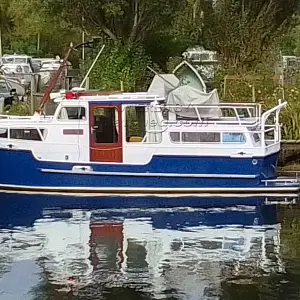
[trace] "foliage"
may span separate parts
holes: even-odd
[[[172,58],[178,56],[186,50],[191,44],[192,40],[188,40],[184,38],[176,39],[169,33],[163,33],[162,33],[150,35],[146,38],[143,44],[146,52],[151,58],[151,60],[159,66],[164,72],[168,72],[168,61]]]
[[[280,46],[281,46],[281,50],[283,55],[293,55],[300,56],[300,25],[297,25],[290,31],[285,34],[282,38]]]
[[[203,11],[205,2],[209,2],[210,1],[192,0],[187,0],[183,9],[177,12],[174,16],[171,29],[170,30],[173,36],[177,38],[186,42],[190,42],[192,45],[197,44],[201,40],[202,34],[202,29],[204,25],[204,16]]]
[[[254,70],[260,64],[264,64],[272,59],[276,52],[276,45],[284,33],[289,30],[295,20],[294,16],[299,10],[298,0],[217,0],[211,13],[207,17],[211,21],[205,25],[204,31],[205,41],[207,45],[217,50],[224,66],[245,71]]]
[[[14,105],[10,108],[8,109],[5,108],[5,114],[12,115],[18,115],[25,116],[30,114],[30,105],[27,103],[19,103]]]
[[[63,12],[64,18],[76,26],[80,27],[84,27],[88,34],[94,34],[109,38],[114,41],[120,40],[130,45],[143,41],[146,36],[150,33],[160,31],[162,27],[167,28],[171,24],[174,14],[185,7],[185,0],[153,0],[149,1],[131,0],[99,0],[45,0],[44,3],[46,9],[53,15]]]
[[[144,49],[140,46],[129,48],[121,43],[110,42],[106,46],[104,50],[92,71],[90,77],[90,87],[94,89],[107,90],[113,90],[120,91],[123,84],[123,91],[129,91],[144,90],[146,86],[150,74],[147,70],[147,65],[151,62],[149,57],[145,53]],[[86,70],[93,63],[94,57],[91,57],[86,66]]]
[[[13,26],[12,18],[9,9],[11,4],[10,0],[1,0],[0,3],[0,23],[1,31],[4,32],[10,32]]]
[[[7,12],[13,25],[9,37],[9,43],[7,40],[3,46],[5,53],[24,53],[35,56],[53,56],[58,55],[62,56],[71,41],[75,43],[80,40],[80,35],[74,26],[62,19],[60,14],[50,17],[43,9],[39,0],[10,0],[7,8]],[[40,44],[38,50],[38,43]]]

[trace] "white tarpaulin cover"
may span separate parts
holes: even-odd
[[[176,88],[170,92],[167,98],[166,105],[169,106],[177,106],[175,107],[170,107],[169,111],[174,113],[183,117],[197,118],[197,114],[196,110],[191,106],[205,106],[212,105],[217,106],[219,103],[219,99],[218,94],[216,89],[209,93],[205,93],[187,85]],[[220,117],[220,110],[216,107],[206,108],[200,107],[202,108],[197,108],[201,118],[214,117]]]
[[[208,105],[219,105],[219,99],[218,94],[216,89],[209,93],[206,93],[189,85],[180,85],[180,80],[173,74],[163,74],[161,75],[156,75],[153,80],[148,90],[148,93],[158,95],[165,98],[167,106],[178,106],[175,108],[167,108],[172,112],[179,116],[191,118],[197,118],[197,114],[194,108],[190,107],[193,105],[199,105],[203,106]],[[201,117],[220,117],[220,110],[217,108],[198,108],[199,113]],[[181,106],[190,106],[185,108]]]
[[[169,93],[176,88],[179,87],[180,83],[179,79],[173,74],[162,74],[158,75],[155,75],[149,88],[148,91],[149,94],[154,94],[164,98],[167,99]]]

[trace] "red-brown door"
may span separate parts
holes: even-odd
[[[90,108],[90,160],[100,162],[122,162],[123,157],[122,154],[122,118],[121,105],[111,106],[113,105],[91,105]]]

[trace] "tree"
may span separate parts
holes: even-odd
[[[61,15],[47,15],[47,12],[43,8],[39,0],[11,0],[9,10],[10,15],[14,25],[11,35],[10,50],[14,52],[22,52],[31,55],[63,55],[66,49],[72,40],[75,44],[80,38],[80,31],[62,18]]]
[[[147,65],[151,63],[150,59],[145,53],[143,47],[139,46],[129,48],[120,42],[111,42],[106,42],[106,46],[94,67],[90,75],[90,87],[94,89],[104,90],[108,91],[109,90],[120,91],[122,86],[124,91],[129,92],[140,91],[145,89],[149,73],[147,70]],[[87,60],[86,69],[90,66],[93,61],[93,57],[92,56]]]
[[[172,21],[168,26],[163,26],[160,30],[147,35],[144,41],[144,45],[147,52],[152,58],[153,62],[157,63],[162,70],[166,72],[168,71],[167,63],[170,58],[181,55],[187,48],[196,44],[201,44],[202,38],[203,16],[203,11],[202,9],[203,1],[199,0],[186,0],[184,8],[175,12],[173,16]]]
[[[64,18],[74,25],[80,27],[84,27],[89,34],[94,34],[101,35],[114,41],[121,41],[130,46],[143,41],[147,35],[159,31],[163,28],[168,28],[171,24],[175,13],[184,10],[187,0],[96,0],[44,0],[45,7],[50,13],[55,14],[63,12]]]
[[[299,0],[216,0],[214,4],[212,0],[210,0],[212,9],[206,13],[205,17],[206,21],[204,31],[206,45],[217,50],[224,65],[233,67],[236,69],[252,69],[259,64],[264,63],[271,57],[272,50],[278,45],[279,40],[284,33],[290,30],[296,19],[295,16],[299,9]]]
[[[12,19],[9,13],[10,1],[11,0],[0,0],[0,56],[2,56],[2,41],[3,35],[4,33],[8,33],[11,29],[13,25]]]

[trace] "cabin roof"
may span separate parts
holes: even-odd
[[[113,92],[112,94],[98,92],[100,94],[94,93],[90,95],[86,92],[80,93],[82,92],[68,92],[65,97],[59,98],[54,101],[57,102],[69,103],[73,105],[79,104],[83,102],[94,103],[101,103],[124,104],[130,104],[134,103],[137,104],[146,103],[150,103],[154,101],[162,101],[165,99],[158,95],[152,94],[146,92],[142,93],[124,93],[120,92],[120,93]]]

